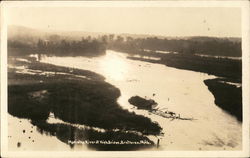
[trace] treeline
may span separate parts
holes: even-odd
[[[97,39],[93,39],[90,37],[86,37],[88,38],[82,38],[82,40],[67,40],[63,39],[59,41],[60,40],[49,40],[39,39],[35,44],[33,43],[29,43],[24,41],[16,40],[9,40],[8,43],[8,52],[9,50],[10,55],[22,55],[35,54],[35,53],[51,55],[62,56],[97,56],[105,54],[106,48],[106,44],[101,41],[101,40]]]
[[[82,38],[82,40],[80,41],[72,41],[62,40],[59,42],[47,41],[39,40],[37,44],[37,49],[43,53],[45,54],[47,53],[51,55],[51,54],[59,56],[96,56],[105,54],[106,49],[106,45],[102,42],[99,40],[95,39],[91,39],[91,37],[87,38],[89,39]]]
[[[32,42],[26,40],[18,39],[8,39],[8,49],[12,50],[11,53],[15,52],[17,49],[17,53],[26,54],[37,52],[45,54],[55,55],[60,56],[84,56],[88,55],[95,56],[105,54],[105,48],[133,54],[137,54],[146,50],[154,51],[159,50],[157,51],[177,52],[183,54],[199,54],[219,56],[241,57],[242,53],[241,48],[241,39],[226,38],[204,37],[175,38],[152,37],[146,36],[140,37],[125,35],[119,35],[109,34],[107,35],[101,35],[94,37],[88,36],[82,37],[81,41],[75,39],[73,40],[62,36],[56,35],[51,35],[46,38],[38,39]]]
[[[7,46],[8,54],[9,55],[21,55],[34,54],[34,52],[36,49],[34,45],[24,41],[14,40],[8,40]]]
[[[196,37],[184,39],[172,39],[152,37],[144,38],[137,38],[135,39],[131,37],[126,37],[126,38],[119,36],[115,39],[116,40],[111,41],[108,46],[112,49],[118,50],[120,51],[124,51],[128,53],[138,53],[138,50],[143,50],[145,49],[155,51],[155,50],[171,52],[176,52],[184,54],[199,54],[219,56],[223,56],[240,57],[241,55],[241,40],[235,41],[224,38],[200,37]]]

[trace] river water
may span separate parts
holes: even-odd
[[[121,95],[117,102],[125,109],[150,118],[154,121],[158,122],[163,129],[164,135],[158,137],[160,140],[160,147],[151,150],[241,150],[242,146],[242,124],[236,120],[236,118],[225,112],[215,105],[213,96],[203,81],[215,77],[207,74],[173,68],[162,65],[127,59],[128,54],[107,50],[105,56],[92,58],[80,57],[43,57],[41,62],[50,63],[56,65],[82,69],[93,71],[102,75],[106,78],[106,81],[120,89]],[[157,108],[162,111],[166,110],[175,112],[184,118],[195,118],[192,121],[188,120],[168,119],[151,113],[145,110],[138,110],[128,103],[128,99],[134,95],[154,99],[158,104]],[[150,139],[156,142],[157,138],[149,136]],[[65,149],[65,145],[59,145],[58,148]],[[57,141],[53,138],[54,143],[60,143]]]

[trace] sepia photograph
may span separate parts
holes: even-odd
[[[84,152],[92,153],[105,152],[118,156],[122,153],[126,156],[143,156],[144,152],[153,157],[186,156],[185,152],[190,152],[194,157],[197,152],[199,157],[222,157],[223,153],[232,157],[249,157],[249,19],[249,2],[245,1],[228,3],[229,2],[200,3],[195,1],[183,2],[164,1],[116,2],[112,1],[106,2],[35,2],[4,2],[1,6],[1,142],[2,156],[17,156],[34,152],[50,154],[54,152],[66,152],[70,156]]]

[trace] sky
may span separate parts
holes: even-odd
[[[148,7],[111,7],[109,8],[99,7],[24,7],[12,8],[8,10],[7,18],[9,25],[18,25],[41,29],[49,30],[72,31],[100,32],[107,33],[120,33],[143,34],[170,36],[206,36],[229,37],[241,37],[241,12],[240,8],[225,8],[227,7],[215,8],[211,7],[204,8],[166,7],[154,7],[156,8]]]

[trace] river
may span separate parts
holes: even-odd
[[[163,129],[164,135],[158,137],[160,140],[160,147],[151,150],[242,150],[242,124],[234,117],[224,111],[215,105],[213,96],[203,81],[207,79],[215,78],[215,76],[208,75],[204,73],[195,72],[168,67],[164,65],[132,60],[127,59],[128,54],[107,50],[105,56],[91,58],[81,57],[64,57],[46,56],[42,57],[41,62],[93,71],[104,76],[108,82],[120,89],[121,95],[117,102],[125,109],[150,118],[154,121],[158,122]],[[158,103],[157,109],[162,110],[168,110],[176,113],[185,118],[195,118],[192,121],[188,120],[168,119],[151,113],[145,110],[138,110],[128,103],[129,98],[136,95],[153,99]],[[149,138],[156,142],[157,139],[150,135]],[[65,145],[59,145],[58,148],[66,148]],[[57,141],[53,138],[53,143],[60,143]],[[68,150],[72,150],[68,146]]]

